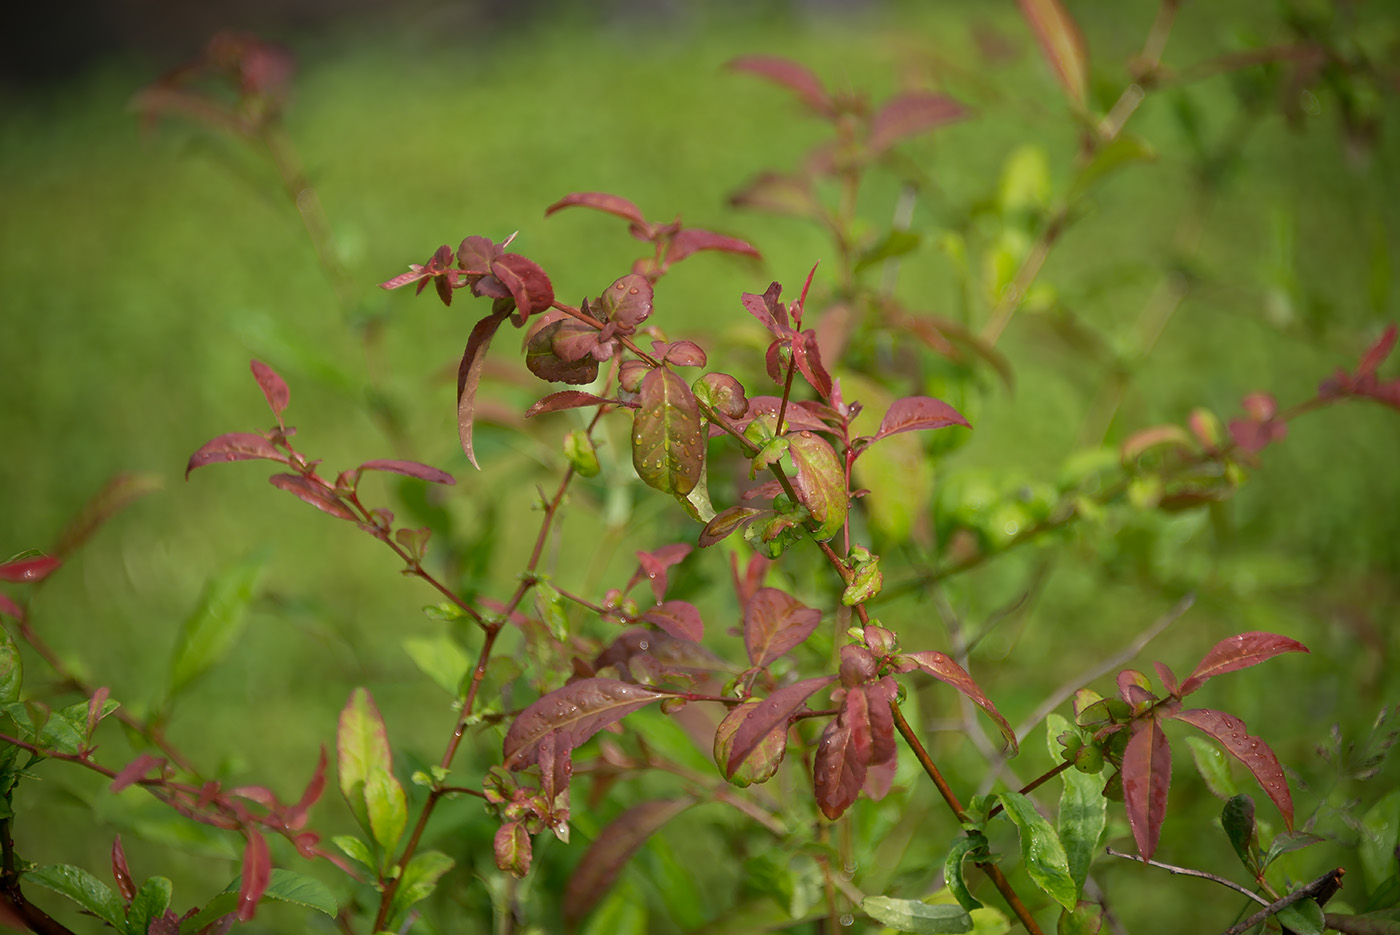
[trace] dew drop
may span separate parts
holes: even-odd
[[[840,924],[847,927],[854,925],[854,915],[847,913],[841,916],[839,920]]]
[[[638,645],[641,651],[645,651],[649,649],[649,641],[645,640],[641,640]]]
[[[1009,536],[1015,536],[1019,531],[1019,526],[1017,522],[1013,521],[1009,521],[1004,524],[1004,532]]]

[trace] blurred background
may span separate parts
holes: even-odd
[[[0,48],[0,557],[52,544],[71,517],[118,473],[158,489],[114,517],[34,599],[34,625],[68,664],[140,714],[163,699],[172,644],[210,576],[250,560],[262,566],[258,597],[230,657],[183,694],[168,734],[212,774],[297,796],[353,685],[373,687],[404,774],[438,757],[454,720],[450,697],[422,676],[402,641],[440,637],[446,625],[419,612],[435,595],[398,571],[383,547],[272,489],[255,463],[182,474],[189,454],[214,435],[271,425],[247,361],[261,358],[287,378],[299,448],[334,471],[380,457],[412,457],[452,471],[460,483],[446,494],[371,476],[361,488],[372,500],[433,527],[468,591],[507,597],[532,540],[538,485],[551,490],[569,417],[527,425],[519,415],[547,390],[524,374],[511,332],[499,335],[481,393],[477,474],[459,450],[452,416],[455,364],[481,303],[379,291],[376,284],[471,234],[504,239],[546,268],[564,302],[599,293],[639,252],[617,219],[578,211],[543,220],[544,208],[572,190],[615,191],[647,213],[745,238],[765,254],[761,264],[705,254],[682,263],[657,289],[658,324],[712,347],[711,364],[756,378],[763,344],[737,299],[778,279],[794,293],[813,262],[832,256],[822,232],[797,220],[730,209],[727,196],[761,170],[792,170],[824,132],[782,91],[723,68],[739,54],[779,54],[807,64],[831,87],[884,97],[902,88],[938,88],[966,103],[975,116],[901,149],[933,182],[919,196],[911,222],[924,241],[899,267],[899,293],[908,307],[951,317],[970,314],[946,233],[957,232],[992,258],[1015,224],[1006,181],[1029,159],[1056,192],[1071,178],[1079,131],[1015,4],[878,2],[327,2],[87,2],[10,10]],[[1054,251],[1041,278],[1055,292],[1015,320],[1000,346],[1015,367],[1015,390],[930,363],[924,392],[953,398],[977,428],[908,499],[909,523],[873,523],[876,550],[913,566],[937,554],[928,536],[961,524],[986,540],[1086,447],[1080,432],[1100,388],[1130,359],[1132,373],[1106,444],[1204,405],[1227,419],[1255,389],[1296,404],[1337,367],[1349,367],[1400,311],[1394,280],[1400,224],[1396,84],[1380,67],[1373,81],[1322,78],[1298,91],[1285,70],[1224,74],[1148,98],[1131,125],[1157,156],[1104,185]],[[1292,769],[1300,819],[1314,815],[1333,852],[1306,851],[1296,873],[1308,879],[1355,854],[1357,819],[1400,779],[1394,766],[1358,779],[1376,716],[1400,700],[1395,609],[1400,592],[1400,413],[1357,403],[1300,419],[1228,505],[1177,516],[1115,521],[1086,539],[1062,538],[954,580],[943,597],[969,624],[1008,617],[973,657],[974,673],[1016,724],[1055,686],[1120,649],[1190,591],[1197,605],[1135,664],[1162,658],[1182,674],[1219,638],[1246,630],[1281,631],[1314,649],[1213,685],[1204,703],[1240,713]],[[15,841],[26,859],[104,869],[113,832],[122,832],[133,868],[173,878],[179,912],[235,876],[239,843],[168,814],[137,790],[110,797],[100,779],[49,762],[16,798]],[[229,28],[256,31],[296,57],[284,128],[328,221],[329,256],[319,258],[271,163],[256,147],[185,120],[139,121],[131,98]],[[637,550],[694,538],[696,527],[631,477],[621,424],[599,477],[577,489],[551,569],[579,594],[626,582]],[[639,931],[726,930],[719,909],[749,895],[740,867],[705,857],[730,848],[738,826],[707,805],[645,850],[621,890],[642,913]],[[1361,59],[1394,65],[1400,15],[1389,3],[1241,3],[1185,4],[1164,57],[1176,69],[1281,41],[1325,17]],[[1185,897],[1189,883],[1108,863],[1096,869],[1126,932],[1204,930],[1222,922],[1220,904]],[[1093,99],[1105,109],[1127,82],[1156,5],[1071,1],[1091,51]],[[1219,808],[1182,750],[1160,856],[1212,854],[1212,872],[1232,873],[1228,843],[1199,840]],[[457,857],[460,873],[488,873],[492,823],[472,801],[441,810],[430,843]],[[938,829],[904,856],[901,896],[923,895],[955,829],[912,776],[906,816]],[[712,649],[733,655],[724,556],[704,554],[677,587],[703,595]],[[943,623],[910,591],[879,609],[912,647],[943,648]],[[1132,359],[1142,309],[1170,275],[1191,283],[1149,357]],[[453,888],[464,930],[489,930],[491,887],[462,877]],[[895,213],[900,180],[876,175],[862,191],[861,212],[878,229]],[[976,748],[949,732],[940,752],[970,784],[983,773]],[[491,764],[491,738],[458,759],[465,782]],[[329,792],[316,827],[348,831],[350,819]],[[26,656],[28,693],[54,693],[42,660]],[[1037,731],[1017,772],[1030,777],[1049,763]],[[306,921],[271,906],[252,929],[274,931]],[[114,725],[101,756],[117,766],[131,755]],[[873,840],[890,830],[863,802],[854,813]],[[539,855],[567,869],[581,849],[552,845]],[[563,868],[530,891],[545,903]]]

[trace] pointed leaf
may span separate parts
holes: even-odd
[[[589,393],[575,390],[567,390],[550,394],[532,405],[524,414],[528,418],[540,414],[570,409],[611,403],[616,404],[617,400],[612,400]]]
[[[250,365],[253,374],[264,394],[270,408],[280,424],[282,414],[289,402],[289,389],[286,383],[272,368],[258,360],[251,360]]]
[[[1221,674],[1253,666],[1277,655],[1288,652],[1309,652],[1306,646],[1289,638],[1266,632],[1247,632],[1223,640],[1210,650],[1188,679],[1182,683],[1180,694],[1184,696],[1194,691],[1208,679]]]
[[[891,435],[909,431],[938,429],[956,425],[970,428],[970,424],[953,407],[942,401],[931,397],[916,396],[897,399],[889,407],[872,441],[877,441]]]
[[[775,775],[783,760],[786,749],[787,735],[786,722],[780,723],[762,737],[746,759],[732,772],[728,771],[734,736],[740,728],[754,712],[761,702],[757,701],[748,701],[731,710],[716,729],[713,750],[714,760],[727,780],[739,787],[766,782]]]
[[[454,867],[455,860],[440,851],[424,851],[414,856],[403,870],[398,888],[394,897],[386,924],[389,931],[402,931],[411,907],[431,895],[441,877]]]
[[[339,716],[337,736],[337,768],[339,788],[360,825],[367,831],[372,830],[369,811],[366,804],[366,783],[376,768],[387,772],[392,770],[392,760],[385,725],[368,688],[356,687]]]
[[[861,909],[874,920],[897,931],[919,935],[943,935],[947,933],[965,933],[974,931],[974,921],[967,911],[955,904],[929,904],[915,899],[899,899],[883,896],[866,896],[861,903]]]
[[[750,244],[742,240],[705,230],[688,228],[682,230],[672,238],[671,245],[666,255],[666,262],[676,263],[699,251],[710,250],[760,258],[761,254]]]
[[[269,478],[269,482],[275,487],[290,493],[299,499],[334,517],[353,522],[359,521],[353,511],[324,487],[300,474],[277,474]]]
[[[473,451],[472,438],[475,398],[488,347],[496,331],[508,315],[503,312],[496,312],[476,322],[471,332],[458,371],[457,398],[457,418],[460,442],[466,455],[474,467],[480,468]]]
[[[575,749],[604,727],[665,696],[639,685],[603,678],[589,678],[573,682],[545,695],[530,705],[515,719],[507,733],[503,745],[503,762],[508,769],[521,770],[536,762],[539,742],[551,731],[558,731],[571,749]]]
[[[365,780],[363,792],[371,833],[385,854],[393,854],[407,822],[407,805],[406,796],[401,784],[388,768],[378,762],[370,765]]]
[[[835,679],[829,675],[807,679],[778,689],[765,698],[735,733],[732,750],[724,772],[731,776],[754,749],[774,728],[787,723],[790,717],[805,705],[807,698],[823,687],[831,684]]]
[[[1104,774],[1092,775],[1071,768],[1061,774],[1063,786],[1058,808],[1057,831],[1066,853],[1068,869],[1076,888],[1076,895],[1080,894],[1107,823],[1107,802],[1102,793],[1105,783]],[[1064,749],[1055,741],[1063,732],[1071,729],[1069,722],[1060,715],[1051,713],[1047,719],[1047,739],[1052,758],[1061,758]]]
[[[821,622],[821,611],[806,606],[780,589],[767,587],[758,589],[745,605],[743,617],[744,641],[751,663],[757,667],[765,667],[807,639]]]
[[[1019,748],[1014,731],[995,706],[967,672],[945,654],[937,651],[922,651],[902,654],[896,666],[896,671],[907,672],[918,669],[956,688],[986,712],[996,723],[1014,755]]]
[[[812,536],[819,541],[830,539],[843,529],[848,513],[849,503],[844,472],[840,461],[830,443],[809,431],[801,431],[787,436],[789,454],[796,468],[796,473],[792,480],[794,490],[817,524]]]
[[[194,611],[184,624],[176,643],[170,667],[169,692],[172,696],[223,658],[235,644],[242,629],[247,609],[251,602],[266,563],[266,556],[259,554],[224,570],[209,581]]]
[[[625,219],[641,227],[647,226],[647,222],[637,206],[630,201],[619,196],[600,192],[576,192],[566,196],[548,207],[544,213],[548,216],[564,208],[572,206],[583,206],[606,212]]]
[[[1072,102],[1081,109],[1086,106],[1088,87],[1088,57],[1083,38],[1076,23],[1058,0],[1019,0],[1022,11],[1032,27],[1043,53]]]
[[[789,89],[797,94],[807,106],[822,116],[831,116],[835,114],[835,106],[816,75],[804,66],[790,60],[774,56],[754,55],[736,58],[729,63],[730,69],[752,73]]]
[[[125,906],[120,898],[108,887],[86,870],[72,865],[58,864],[45,866],[25,872],[22,878],[24,882],[37,884],[65,896],[89,912],[116,928],[118,932],[125,931]]]
[[[290,461],[264,437],[256,434],[235,432],[218,436],[206,443],[189,457],[185,474],[187,479],[191,471],[207,464],[259,459],[273,460],[286,465]]]
[[[703,638],[704,626],[700,613],[694,605],[684,601],[673,600],[652,607],[642,614],[640,619],[656,625],[672,637],[697,643]]]
[[[550,308],[554,301],[554,291],[549,278],[538,264],[519,254],[507,253],[492,261],[491,272],[508,288],[522,317],[528,317]]]
[[[147,935],[154,921],[162,918],[168,910],[173,892],[173,883],[165,877],[156,876],[146,880],[135,894],[127,913],[128,931],[135,935]]]
[[[239,921],[246,922],[254,917],[257,905],[268,886],[271,876],[271,867],[269,851],[266,841],[262,834],[255,830],[245,829],[247,843],[244,854],[237,914]]]
[[[1121,771],[1125,806],[1130,827],[1143,860],[1151,858],[1156,849],[1166,809],[1171,776],[1171,754],[1168,741],[1157,720],[1149,717],[1134,722],[1131,737],[1124,752]]]
[[[879,155],[903,140],[965,117],[968,113],[958,102],[947,96],[930,92],[914,91],[900,94],[886,102],[872,117],[869,138],[867,145],[872,155]]]
[[[1035,807],[1024,794],[1008,792],[997,795],[1007,815],[1018,827],[1024,864],[1028,873],[1039,888],[1067,910],[1072,911],[1077,903],[1077,887],[1071,874],[1065,850],[1053,827],[1036,811]]]
[[[355,470],[360,471],[370,470],[387,472],[448,486],[456,485],[453,476],[439,469],[415,461],[393,460],[372,460],[362,464]]]
[[[23,682],[23,668],[22,659],[17,645],[7,628],[0,627],[0,705],[18,702]],[[13,615],[18,619],[19,615],[17,607]]]
[[[694,799],[683,797],[677,799],[645,802],[631,807],[602,829],[586,851],[568,882],[563,895],[563,912],[566,923],[571,927],[581,920],[611,888],[625,864],[647,839],[667,822],[695,803]]]
[[[1255,777],[1283,816],[1287,827],[1291,830],[1293,823],[1293,808],[1290,791],[1281,765],[1270,747],[1261,740],[1248,734],[1245,723],[1234,715],[1211,709],[1190,709],[1177,712],[1174,718],[1196,727],[1217,741],[1224,749],[1243,763]]]
[[[666,493],[687,495],[698,483],[705,456],[705,447],[698,404],[684,380],[667,368],[658,368],[649,372],[642,380],[639,397],[639,408],[634,417],[632,440],[633,465],[638,475],[647,485]]]
[[[984,835],[978,833],[958,838],[945,859],[943,867],[945,883],[961,907],[970,912],[977,909],[983,908],[983,904],[972,895],[964,877],[963,864],[967,856],[979,853],[985,858],[987,850],[987,840]]]

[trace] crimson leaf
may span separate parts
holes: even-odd
[[[251,360],[250,367],[265,397],[279,424],[281,424],[281,416],[289,402],[289,388],[283,379],[269,366],[257,360]]]
[[[518,715],[505,736],[502,759],[509,770],[520,770],[536,763],[538,743],[551,731],[560,731],[570,748],[576,748],[604,727],[664,696],[642,686],[604,678],[589,678],[570,683],[538,699]]]
[[[698,642],[703,638],[704,630],[703,622],[697,607],[685,601],[667,601],[648,610],[640,616],[642,620],[654,624],[671,636],[679,639]]]
[[[1171,775],[1171,754],[1169,744],[1159,722],[1155,718],[1149,717],[1134,721],[1131,737],[1124,752],[1122,764],[1122,780],[1125,806],[1130,827],[1141,856],[1146,860],[1151,858],[1157,846],[1166,809]]]
[[[872,155],[879,155],[900,141],[962,118],[967,115],[965,109],[957,102],[945,95],[915,91],[898,95],[884,104],[872,119],[868,146]]]
[[[567,195],[547,208],[545,214],[548,216],[564,208],[572,206],[583,206],[606,212],[628,220],[639,226],[647,227],[647,222],[637,206],[630,201],[619,196],[600,192],[580,192]]]
[[[248,433],[235,432],[218,436],[201,446],[188,460],[185,476],[195,469],[212,463],[259,459],[273,460],[285,464],[289,463],[288,458],[280,452],[264,436]]]
[[[1233,636],[1221,641],[1209,651],[1190,676],[1180,686],[1180,695],[1184,696],[1196,690],[1208,679],[1218,675],[1256,665],[1274,656],[1288,652],[1309,652],[1306,646],[1292,639],[1272,633],[1254,631]]]
[[[727,775],[733,775],[737,768],[773,729],[787,722],[790,716],[804,706],[807,698],[834,680],[830,675],[807,679],[778,689],[764,699],[735,733],[732,747],[725,771]]]
[[[472,436],[475,397],[485,359],[486,351],[495,332],[507,316],[507,312],[492,312],[494,313],[478,321],[471,331],[458,371],[457,401],[457,417],[460,442],[466,455],[474,467],[480,468],[473,451]]]
[[[744,641],[751,663],[758,667],[765,667],[807,639],[821,622],[821,612],[804,604],[780,589],[765,587],[757,590],[745,605],[743,616]]]
[[[1293,808],[1290,791],[1281,764],[1272,750],[1264,741],[1249,735],[1245,723],[1234,715],[1211,709],[1190,709],[1177,712],[1175,718],[1196,727],[1213,738],[1248,768],[1283,815],[1287,827],[1291,830],[1293,825]]]
[[[328,514],[352,522],[357,522],[358,518],[348,507],[323,487],[299,474],[277,474],[269,478],[269,482],[274,486],[290,493],[307,503]]]
[[[947,655],[937,651],[923,651],[901,654],[895,668],[899,672],[907,672],[918,669],[956,688],[985,711],[996,722],[1014,756],[1018,748],[1017,740],[1013,729],[991,701],[966,671]]]

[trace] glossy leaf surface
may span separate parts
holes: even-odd
[[[1282,653],[1293,652],[1309,653],[1308,648],[1299,642],[1277,634],[1255,631],[1236,635],[1223,640],[1210,650],[1193,672],[1181,685],[1181,695],[1190,694],[1208,679],[1218,675],[1253,666]]]
[[[921,651],[903,654],[896,665],[897,671],[906,672],[918,669],[956,688],[986,712],[996,723],[1013,754],[1019,749],[1014,731],[992,702],[966,671],[945,654],[937,651]]]
[[[1225,750],[1238,759],[1250,770],[1266,793],[1278,808],[1290,830],[1293,825],[1293,807],[1290,790],[1282,766],[1270,747],[1260,739],[1250,735],[1244,722],[1234,715],[1211,709],[1190,709],[1177,712],[1173,718],[1192,725],[1216,740]]]
[[[1134,722],[1132,735],[1123,754],[1122,777],[1124,800],[1129,824],[1140,853],[1144,859],[1150,859],[1156,849],[1166,810],[1171,774],[1171,754],[1168,741],[1155,717]]]
[[[821,612],[804,604],[780,589],[765,587],[757,590],[745,605],[743,617],[744,640],[750,661],[754,666],[765,667],[807,639],[821,622]]]
[[[508,769],[520,771],[536,762],[539,742],[549,733],[557,731],[571,748],[576,748],[604,727],[665,696],[641,686],[605,678],[587,678],[566,685],[542,697],[530,705],[515,719],[505,737],[503,747],[503,760]]]
[[[705,456],[705,445],[698,406],[689,386],[676,374],[664,367],[649,372],[642,380],[639,398],[639,408],[634,417],[632,440],[633,465],[643,482],[660,491],[684,496],[694,488],[699,480]]]

